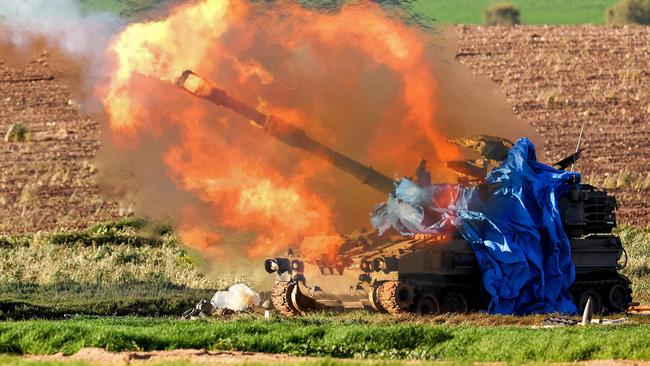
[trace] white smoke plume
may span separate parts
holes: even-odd
[[[1,0],[0,5],[0,43],[10,43],[20,51],[27,51],[33,41],[45,42],[48,48],[56,49],[64,55],[72,59],[83,62],[83,76],[85,87],[90,87],[89,81],[101,77],[101,71],[106,60],[105,52],[111,38],[124,27],[126,21],[114,14],[93,12],[85,13],[81,10],[79,0]]]

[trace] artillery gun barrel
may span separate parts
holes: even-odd
[[[271,115],[267,115],[244,103],[231,97],[223,90],[215,86],[207,80],[187,69],[176,82],[178,86],[193,95],[229,109],[252,121],[274,137],[290,146],[304,150],[325,160],[342,170],[352,175],[363,183],[382,193],[392,193],[395,187],[393,180],[370,167],[366,166],[335,151],[307,135],[304,130],[290,123]]]

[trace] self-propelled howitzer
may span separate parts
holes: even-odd
[[[285,256],[266,259],[264,268],[277,276],[272,295],[273,306],[284,315],[295,315],[314,309],[331,308],[365,308],[393,314],[408,312],[427,314],[443,312],[464,312],[485,308],[488,299],[481,283],[481,274],[475,254],[464,238],[457,231],[436,235],[419,234],[412,236],[403,236],[390,231],[381,236],[375,231],[360,230],[352,234],[331,238],[316,237],[303,239],[306,244],[316,244],[337,241],[341,243],[336,255],[324,255],[320,258],[304,257],[295,251],[289,251]],[[605,191],[583,184],[574,184],[569,191],[557,199],[564,230],[570,241],[571,257],[575,270],[575,281],[571,289],[573,300],[580,310],[591,297],[595,312],[618,312],[626,310],[632,302],[630,281],[618,271],[624,266],[619,261],[627,258],[620,239],[611,232],[616,225],[616,199]],[[265,114],[231,97],[208,81],[190,71],[185,71],[177,81],[177,85],[195,96],[227,108],[250,120],[280,141],[318,156],[378,191],[387,194],[395,191],[395,181],[377,171],[339,153],[310,137],[301,128],[273,116]],[[449,166],[461,173],[464,182],[490,188],[482,183],[482,177],[507,156],[512,143],[504,139],[488,136],[477,136],[469,138],[461,138],[451,142],[476,151],[484,159],[452,162]]]
[[[300,128],[275,116],[265,114],[246,104],[230,96],[223,90],[217,87],[207,80],[187,69],[177,81],[177,85],[192,94],[217,105],[222,106],[252,121],[258,126],[277,139],[290,146],[301,149],[327,161],[338,168],[352,175],[363,183],[380,192],[387,194],[393,191],[395,187],[392,179],[380,173],[375,170],[341,154],[310,137]]]

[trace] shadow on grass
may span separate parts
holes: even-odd
[[[45,285],[6,285],[0,286],[0,320],[53,319],[61,319],[68,315],[77,315],[120,316],[128,315],[141,316],[176,316],[196,304],[200,299],[210,299],[216,290],[212,289],[195,289],[164,282],[138,282],[123,284],[99,285],[84,285],[70,282]]]

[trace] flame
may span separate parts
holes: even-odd
[[[336,254],[338,250],[344,243],[344,239],[340,236],[309,236],[302,242],[301,250],[311,254],[314,257],[321,257],[318,259],[325,259],[329,264],[336,263],[337,256]]]
[[[181,191],[193,195],[209,212],[212,225],[258,234],[245,250],[252,257],[269,255],[300,243],[305,236],[335,236],[340,223],[351,218],[332,212],[336,197],[323,196],[317,187],[333,185],[333,168],[313,157],[301,155],[241,121],[231,112],[217,108],[175,89],[171,84],[184,69],[191,69],[219,83],[228,93],[301,126],[330,146],[358,152],[355,158],[385,169],[387,173],[412,171],[423,156],[433,162],[458,158],[459,152],[445,142],[446,137],[436,128],[436,82],[426,46],[432,40],[422,32],[386,15],[377,4],[350,5],[335,13],[318,13],[287,3],[268,5],[232,0],[204,0],[180,5],[163,20],[132,24],[114,39],[108,52],[112,67],[110,81],[98,89],[109,119],[113,143],[138,160],[142,140],[175,135],[160,158],[167,168],[167,175]],[[181,238],[198,249],[214,247],[219,235],[212,235],[185,214],[181,214]],[[364,83],[379,83],[386,92],[366,87]],[[362,131],[364,137],[348,135],[346,131]],[[390,99],[390,103],[375,103],[371,98]],[[369,121],[353,123],[359,116]],[[306,244],[304,250],[319,252]]]
[[[152,76],[171,83],[185,68],[196,68],[209,56],[208,52],[211,48],[210,43],[224,33],[228,26],[226,15],[227,11],[231,10],[229,1],[203,1],[190,6],[178,7],[166,20],[143,23],[134,23],[124,30],[112,43],[109,51],[114,60],[115,69],[112,74],[110,85],[105,91],[104,102],[110,108],[105,108],[109,114],[110,124],[113,129],[129,129],[138,127],[137,120],[131,117],[138,112],[139,106],[136,99],[132,98],[134,91],[127,90],[135,73],[146,76]],[[182,53],[181,57],[176,56]]]
[[[266,85],[273,83],[273,75],[261,66],[257,60],[251,59],[247,60],[246,62],[242,62],[236,59],[231,60],[240,76],[238,81],[242,84],[245,84],[248,80],[250,78],[254,76],[258,78],[261,84]]]
[[[198,214],[192,206],[186,206],[182,212],[182,219],[178,229],[178,234],[181,241],[200,251],[201,253],[209,258],[216,259],[220,258],[224,255],[224,251],[216,245],[220,241],[221,237],[217,232],[208,229],[196,224],[198,218]]]

